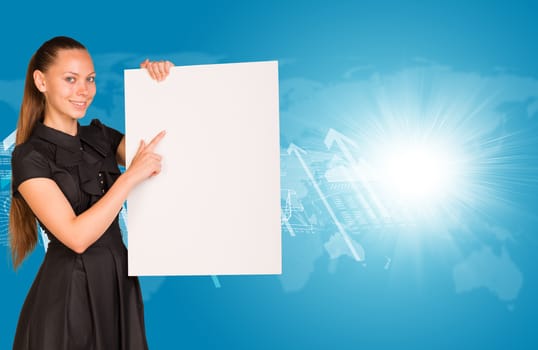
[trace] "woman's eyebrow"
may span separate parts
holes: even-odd
[[[68,72],[64,72],[64,74],[70,74],[78,76],[81,74],[75,72],[67,71]],[[95,71],[92,72],[88,74],[87,75],[87,76],[95,74]]]

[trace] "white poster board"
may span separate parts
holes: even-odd
[[[281,274],[280,181],[279,113],[278,96],[278,63],[274,61],[173,67],[168,78],[162,82],[153,81],[144,69],[125,70],[126,154],[129,165],[142,139],[148,143],[160,130],[166,130],[166,135],[155,151],[163,156],[163,166],[161,174],[142,183],[129,194],[127,205],[128,253],[129,275],[218,275],[241,274]]]

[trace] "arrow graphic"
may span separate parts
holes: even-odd
[[[328,149],[329,149],[336,143],[338,147],[353,170],[354,175],[359,179],[361,184],[366,190],[368,195],[371,199],[377,209],[380,213],[382,217],[386,218],[390,217],[389,213],[380,201],[363,174],[357,169],[358,162],[355,160],[346,144],[347,143],[356,148],[358,148],[355,142],[342,134],[333,129],[330,129],[327,134],[324,142]],[[350,183],[358,195],[362,205],[366,207],[368,213],[371,218],[376,219],[376,216],[373,211],[359,191],[351,181]]]
[[[16,137],[16,133],[17,129],[15,129],[12,133],[5,138],[2,143],[3,145],[3,149],[7,151],[12,145],[14,145]]]
[[[292,237],[295,237],[296,235],[293,228],[292,227],[289,222],[289,218],[290,219],[292,214],[291,199],[290,190],[287,191],[286,203],[286,207],[283,209],[281,209],[281,219],[284,223],[288,231]]]
[[[293,154],[297,157],[311,182],[323,203],[337,227],[345,242],[352,254],[356,261],[360,261],[365,260],[359,256],[354,247],[349,237],[341,223],[340,223],[331,207],[327,201],[319,186],[316,182],[313,175],[304,160],[301,154],[307,154],[304,150],[292,143],[291,143],[288,149],[288,154]]]

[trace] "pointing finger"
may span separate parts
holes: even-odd
[[[156,146],[164,137],[167,131],[163,130],[153,138],[149,144],[147,145],[146,149],[152,152],[153,150]]]

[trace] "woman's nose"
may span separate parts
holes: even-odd
[[[82,82],[78,84],[77,89],[77,95],[84,96],[88,95],[89,90],[87,85],[86,82]]]

